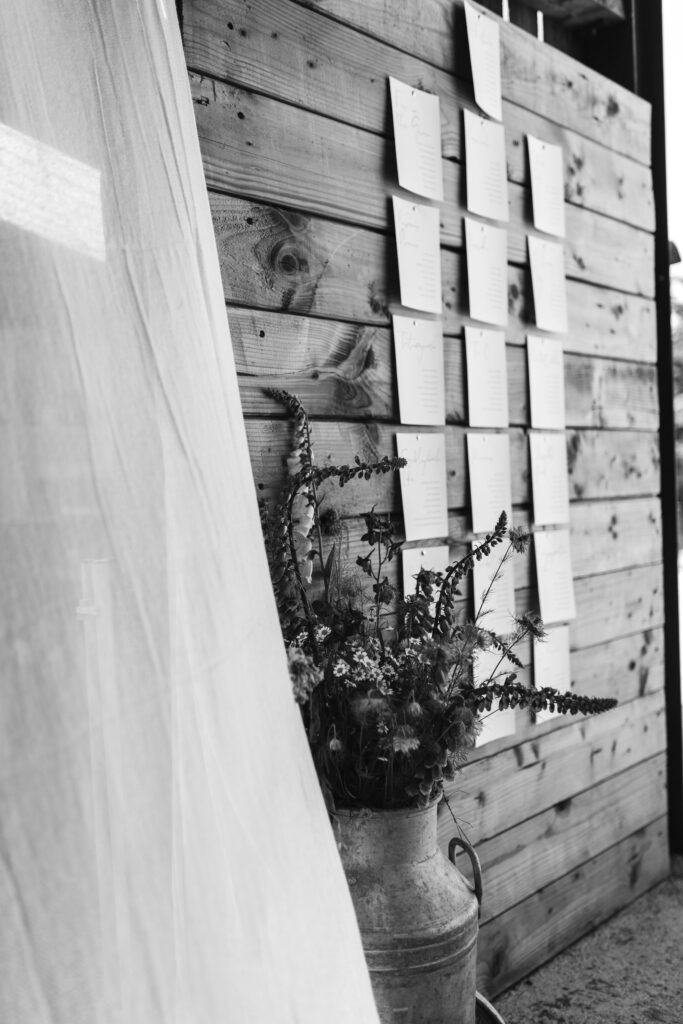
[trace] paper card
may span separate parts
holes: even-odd
[[[449,549],[447,545],[439,545],[430,547],[402,548],[403,589],[404,597],[415,593],[415,577],[421,569],[444,573],[450,563]]]
[[[396,362],[401,423],[428,425],[443,425],[445,421],[444,362],[442,324],[440,320],[424,320],[396,315],[392,317]]]
[[[466,169],[467,207],[470,212],[485,217],[500,221],[509,221],[506,153],[505,148],[505,133],[503,125],[484,118],[465,109],[464,114]]]
[[[406,541],[448,536],[448,528],[445,443],[445,435],[441,433],[398,433],[396,437],[398,456],[407,459],[407,466],[400,470],[401,488]]]
[[[532,432],[529,436],[531,463],[534,521],[537,526],[569,523],[569,502],[566,445],[566,437],[564,433],[552,433]]]
[[[500,58],[500,40],[499,25],[497,21],[483,14],[466,0],[465,5],[466,24],[475,98],[478,105],[485,113],[499,121],[502,121],[502,104]]]
[[[566,334],[568,327],[566,289],[563,244],[543,239],[537,236],[529,235],[528,242],[530,265],[535,312],[537,326],[543,330]]]
[[[464,217],[470,315],[473,319],[500,326],[506,326],[508,313],[507,272],[507,230],[466,217]]]
[[[565,428],[564,357],[562,340],[534,335],[527,335],[527,347],[531,422],[532,428],[540,429],[561,430]]]
[[[553,687],[563,694],[571,689],[570,651],[569,640],[569,627],[565,625],[549,627],[544,641],[534,640],[533,648],[534,654],[534,685],[538,688]],[[557,712],[545,711],[535,712],[535,723],[551,720],[557,716]]]
[[[408,307],[438,314],[442,312],[439,207],[414,203],[393,195],[393,205],[397,245],[401,303]]]
[[[514,576],[514,565],[511,559],[501,566],[498,553],[499,549],[495,548],[490,558],[484,558],[474,563],[473,576],[474,615],[479,626],[505,636],[509,634],[514,627],[515,601]]]
[[[485,710],[480,713],[482,728],[476,739],[475,747],[480,747],[491,741],[514,734],[518,724],[518,713],[514,708],[501,711],[496,710],[498,705],[498,699],[493,697],[492,708],[490,712]],[[481,685],[487,682],[494,674],[502,681],[509,666],[501,657],[501,653],[490,649],[485,651],[478,651],[475,658],[473,668],[473,676],[475,685]]]
[[[567,622],[575,617],[576,611],[571,564],[569,531],[565,529],[538,532],[534,534],[534,540],[540,612],[544,624]]]
[[[471,499],[473,533],[484,534],[492,531],[502,511],[506,511],[508,515],[508,523],[511,523],[512,502],[511,497],[509,436],[505,434],[468,433],[467,439],[468,465]]]
[[[563,152],[561,147],[542,141],[529,134],[527,137],[529,157],[534,225],[536,229],[560,237],[565,237],[564,184]]]
[[[465,331],[469,425],[476,427],[507,427],[509,423],[505,337],[502,331],[466,326]]]
[[[439,100],[437,96],[412,87],[389,76],[398,177],[399,184],[407,190],[437,201],[443,200],[443,186],[441,152],[441,129]]]

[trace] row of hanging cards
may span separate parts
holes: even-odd
[[[530,439],[534,519],[536,525],[568,524],[569,518],[565,425],[563,346],[560,339],[528,335],[527,348],[532,433]],[[565,527],[535,531],[534,540],[540,611],[546,627],[546,639],[533,642],[534,682],[537,688],[552,687],[564,693],[571,688],[569,622],[576,614],[571,558],[569,530]],[[563,245],[531,234],[528,243],[536,321],[540,329],[564,334],[568,329]],[[527,139],[531,182],[534,226],[539,231],[562,238],[565,234],[563,169],[562,148],[529,135]],[[553,717],[551,711],[541,711],[534,716],[537,724]]]
[[[507,229],[466,215],[464,219],[464,228],[470,315],[472,319],[501,327],[506,326],[508,313]],[[468,211],[493,220],[507,220],[507,181],[504,154],[504,126],[478,117],[465,110],[465,123]],[[564,248],[561,242],[529,233],[527,242],[536,325],[540,330],[562,334],[568,330]],[[536,209],[544,211],[546,204],[542,196],[552,196],[552,204],[563,200],[561,148],[543,143],[546,152],[551,150],[559,154],[559,173],[553,172],[554,176],[532,176],[532,193],[534,205],[534,226],[541,230],[547,230],[551,223],[540,216],[536,219]],[[491,130],[500,138],[494,146],[482,140]],[[468,131],[468,124],[476,125],[476,132]],[[534,139],[528,136],[530,155]]]
[[[480,217],[503,223],[509,219],[504,125],[464,110],[464,122],[468,213],[464,224],[471,318],[498,328],[507,324],[507,231],[473,218]],[[564,395],[561,342],[540,336],[528,338],[536,524],[568,522],[565,435],[535,432],[564,430]],[[393,319],[401,423],[437,427],[445,422],[442,327],[439,321],[396,315]],[[390,79],[399,185],[403,188],[436,203],[443,198],[438,98]],[[393,196],[402,305],[435,315],[441,312],[439,211],[436,206]],[[445,437],[441,434],[418,432],[397,435],[397,448],[409,462],[401,477],[407,540],[439,538],[447,534]],[[508,427],[505,339],[502,331],[468,327],[465,332],[470,426],[495,429]],[[509,438],[506,434],[468,434],[468,455],[474,533],[490,531],[502,508],[511,513]],[[537,328],[560,334],[567,330],[563,245],[529,234],[528,246]],[[564,237],[564,204],[561,148],[528,136],[534,226],[539,232]],[[465,4],[476,102],[491,119],[502,120],[498,23]],[[538,533],[539,594],[545,617],[572,618],[573,594],[567,530]],[[488,626],[503,635],[511,629],[514,606],[514,581],[511,562],[490,586],[483,563],[477,563],[474,595],[487,593]],[[447,545],[404,548],[404,580],[409,587],[418,568],[444,569],[448,563]],[[539,657],[539,668],[546,653],[555,667],[564,665],[563,649],[555,650],[567,627],[557,627]],[[502,714],[492,717],[497,735],[511,731]],[[476,674],[493,671],[483,651]]]
[[[444,361],[442,319],[427,319],[412,315],[394,314],[392,320],[401,423],[422,427],[445,426]],[[443,200],[439,98],[390,77],[390,87],[398,179],[400,187],[434,203]],[[396,434],[397,454],[408,461],[400,475],[405,533],[408,542],[447,537],[448,533],[445,433],[418,430]],[[392,197],[397,247],[401,304],[411,310],[440,315],[442,310],[440,244],[440,208],[396,195]],[[414,578],[420,569],[443,570],[448,564],[449,552],[447,544],[402,549],[404,591],[414,590]]]
[[[402,189],[438,203],[443,199],[440,110],[438,97],[390,77],[390,88],[398,181]],[[392,199],[397,247],[401,304],[412,309],[440,315],[442,310],[440,241],[440,212],[438,206],[431,205],[394,195]]]
[[[507,171],[500,77],[499,24],[465,3],[465,14],[476,105],[494,121],[466,109],[463,113],[467,210],[476,216],[503,223],[509,220]],[[507,229],[479,221],[465,216],[464,226],[470,318],[501,328],[508,324]],[[469,423],[472,428],[508,428],[509,422],[504,331],[474,327],[465,327],[465,346]],[[508,433],[467,433],[467,451],[473,533],[482,534],[492,529],[503,509],[511,516],[510,457]],[[476,562],[472,577],[474,613],[481,625],[505,636],[512,630],[514,611],[514,578],[511,561],[496,573],[498,561],[495,557]],[[477,746],[515,731],[514,713],[496,712],[483,718]],[[499,652],[480,650],[474,661],[474,681],[481,682],[504,669]]]
[[[504,332],[508,311],[507,229],[474,218],[506,223],[509,219],[507,169],[500,77],[499,25],[465,2],[466,23],[476,105],[491,119],[465,109],[463,114],[467,212],[464,227],[470,317],[491,327],[466,326],[465,333],[469,426],[491,431],[467,433],[467,449],[472,527],[475,535],[490,532],[504,509],[511,523],[510,445],[507,431],[509,424],[506,353]],[[512,560],[500,567],[496,556],[476,562],[472,575],[474,614],[480,625],[506,637],[514,627],[515,596]],[[477,747],[517,731],[515,711],[483,713],[481,731],[476,741]],[[499,650],[478,650],[473,667],[475,682],[482,682],[507,670]]]
[[[499,222],[507,222],[509,218],[507,168],[504,127],[502,123],[502,107],[499,24],[466,2],[464,6],[475,102],[486,117],[468,110],[463,111],[464,122],[466,191],[468,213]],[[500,327],[506,326],[508,310],[507,229],[465,216],[464,228],[470,315],[472,319]],[[475,396],[475,388],[468,387],[470,398]]]

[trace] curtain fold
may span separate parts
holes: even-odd
[[[9,1024],[261,1024],[377,1023],[353,911],[289,683],[262,543],[212,228],[175,10],[168,0],[11,0],[0,6],[0,315],[3,367],[0,377],[0,531],[0,1020]]]

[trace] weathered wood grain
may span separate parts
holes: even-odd
[[[388,326],[391,312],[400,312],[394,239],[381,233],[225,195],[211,194],[210,199],[226,301],[251,307]],[[651,300],[570,280],[567,284],[569,332],[564,339],[564,350],[652,363],[656,361],[656,334],[654,304]],[[463,324],[469,322],[464,262],[458,254],[442,248],[443,322],[445,335],[461,335]],[[527,331],[534,329],[528,272],[520,268],[508,267],[509,321],[505,336],[510,344],[524,344]]]
[[[662,689],[664,684],[663,631],[660,626],[613,640],[603,641],[600,645],[572,651],[571,660],[572,690],[602,697],[616,697],[621,703]]]
[[[298,395],[311,416],[398,421],[399,417],[393,360],[393,344],[391,332],[384,328],[250,310],[231,308],[228,314],[243,409],[246,416],[262,416],[281,411],[281,407],[263,393],[264,386],[283,388]],[[463,410],[461,340],[453,339],[446,346],[449,360],[452,348],[457,350],[456,366],[446,368],[444,378],[449,384],[448,416],[451,421],[463,422]]]
[[[311,416],[400,420],[391,330],[382,328],[236,308],[230,309],[229,318],[243,407],[246,415],[268,415],[277,407],[263,392],[264,387],[281,387],[298,394]],[[565,381],[566,425],[571,426],[657,430],[659,423],[656,371],[653,365],[591,358],[568,353],[565,357]],[[444,380],[446,392],[446,418],[449,423],[467,423],[467,394],[464,343],[458,338],[447,338],[444,347]],[[519,347],[507,346],[509,419],[512,425],[528,425],[529,419],[526,351]]]
[[[666,747],[664,692],[659,691],[596,716],[575,718],[563,728],[541,734],[501,751],[489,754],[487,748],[481,748],[481,757],[470,761],[456,779],[447,784],[446,792],[455,816],[464,823],[470,840],[476,844],[585,791],[597,784],[663,752]],[[445,848],[453,832],[453,822],[447,808],[442,805],[439,810],[439,843]]]
[[[651,118],[650,105],[627,90],[568,56],[550,48],[515,26],[501,22],[501,71],[503,95],[506,99],[629,156],[646,165],[650,163],[649,137]],[[296,0],[310,8],[320,11],[449,72],[462,65],[456,61],[456,37],[465,35],[460,0],[407,0],[398,7],[389,0]]]
[[[567,442],[570,497],[587,499],[655,495],[659,492],[658,436],[647,432],[568,430]],[[407,429],[380,423],[313,421],[312,435],[320,464],[342,464],[351,462],[356,454],[370,462],[395,451],[395,430]],[[285,421],[256,419],[247,421],[247,432],[255,479],[264,496],[278,490],[291,444],[290,428]],[[445,429],[449,509],[463,509],[467,503],[465,448],[465,428],[448,425]],[[339,514],[352,515],[358,510],[357,501],[376,503],[378,511],[396,511],[400,508],[396,482],[386,477],[374,478],[361,493],[353,482],[346,487],[337,504]],[[526,434],[518,428],[510,429],[512,503],[522,505],[528,502],[529,467]]]
[[[664,613],[656,588],[661,572],[658,568],[641,567],[603,577],[578,579],[575,584],[578,617],[570,629],[572,690],[596,696],[611,696],[620,701],[631,700],[663,688],[662,626]],[[538,602],[530,559],[526,556],[516,556],[513,567],[516,587],[514,613],[519,615],[530,610],[538,611]],[[353,567],[357,554],[367,554],[367,546],[360,542],[361,529],[346,523],[338,543],[346,565]],[[451,561],[463,556],[465,549],[459,540],[468,535],[463,517],[451,528],[450,553]],[[601,594],[608,602],[607,613],[597,626],[589,619],[593,612],[594,586],[592,580],[600,579]],[[462,585],[460,603],[463,616],[473,614],[471,581],[468,577]],[[516,653],[528,670],[524,675],[531,683],[533,676],[531,644],[522,643]],[[566,726],[567,719],[559,717],[525,731],[531,736]],[[391,562],[384,570],[389,582],[399,590],[403,584],[400,563]],[[651,602],[643,601],[636,609],[624,588],[633,585],[645,588]],[[371,581],[358,573],[356,594],[365,601],[372,603]],[[517,737],[500,742],[497,749],[505,749],[519,741]],[[536,685],[543,685],[543,680],[536,680]],[[496,564],[492,559],[491,572]]]
[[[572,506],[570,531],[573,573],[578,595],[594,604],[606,592],[616,597],[616,604],[606,606],[603,624],[618,631],[614,635],[642,628],[650,630],[653,617],[655,627],[661,623],[662,608],[657,584],[661,575],[661,539],[659,515],[650,519],[650,510],[656,506],[656,498]],[[517,596],[517,614],[537,606],[535,571],[531,554],[514,556],[512,568]],[[358,555],[367,553],[367,545],[360,540],[365,530],[362,518],[354,517],[342,521],[336,543],[346,565],[353,566]],[[460,512],[449,515],[448,525],[451,562],[464,556],[473,537],[468,517]],[[652,596],[652,605],[642,604],[637,625],[632,624],[634,592],[640,586]],[[399,590],[403,584],[400,560],[388,564],[384,570],[390,583]],[[616,543],[611,534],[614,530],[612,520],[620,521],[633,536],[629,545]],[[594,645],[594,631],[587,634],[584,628],[575,628],[572,637],[575,649],[583,643]],[[513,511],[513,525],[522,530],[529,530],[528,513],[515,507]],[[650,643],[645,636],[641,642],[640,659],[649,653],[648,664],[653,664],[654,653],[649,651]],[[461,586],[464,603],[471,600],[471,589],[467,578]],[[634,660],[633,670],[643,662],[634,658],[635,646],[630,646],[626,667]],[[605,673],[607,657],[593,651],[601,672]],[[396,539],[403,540],[400,519],[395,519]],[[636,582],[627,574],[639,569]],[[587,675],[587,665],[582,662],[580,675]],[[647,671],[639,683],[644,688],[647,684]],[[584,617],[583,609],[579,609],[579,627]],[[621,587],[628,587],[631,592],[616,593]],[[367,580],[359,572],[359,586]],[[496,558],[491,556],[491,570],[496,566]],[[594,517],[589,516],[591,508],[596,510]],[[617,577],[610,575],[620,572],[626,573]],[[334,506],[334,498],[330,497],[330,505]],[[658,646],[655,653],[662,654]],[[412,543],[407,547],[420,546]]]
[[[570,499],[606,498],[615,494],[612,490],[615,471],[619,478],[619,496],[659,493],[659,441],[657,435],[624,431],[609,432],[590,430],[571,430],[566,433]]]
[[[663,768],[665,744],[661,532],[652,236],[654,212],[649,164],[649,108],[642,101],[509,25],[502,25],[507,160],[510,189],[508,375],[514,520],[521,525],[529,520],[528,405],[525,336],[534,329],[525,237],[530,225],[526,132],[563,146],[565,175],[569,333],[564,340],[571,541],[577,616],[570,629],[572,690],[619,698],[621,705],[607,715],[585,721],[561,717],[538,726],[521,717],[517,734],[475,751],[465,771],[451,787],[452,806],[483,854],[488,886],[480,944],[483,980],[491,995],[629,899],[666,870]],[[185,13],[186,46],[190,66],[211,78],[192,77],[209,186],[226,192],[210,196],[255,477],[261,496],[278,490],[291,441],[280,410],[261,393],[267,383],[299,393],[312,414],[318,463],[393,453],[398,411],[389,314],[400,309],[389,194],[396,189],[387,74],[440,94],[446,199],[442,213],[449,534],[452,556],[462,553],[470,522],[465,445],[467,408],[462,334],[468,311],[461,219],[464,193],[462,107],[474,108],[470,83],[453,77],[455,50],[462,57],[462,5],[449,0],[192,0]],[[344,516],[343,551],[349,561],[360,547],[359,511],[372,505],[400,516],[399,480],[392,475],[349,487],[327,498]],[[515,561],[516,611],[537,606],[533,556]],[[440,815],[441,842],[454,832],[452,821]],[[391,563],[389,575],[399,585],[398,565]],[[519,653],[530,663],[529,643]],[[472,595],[463,587],[463,608]]]
[[[597,645],[615,637],[658,627],[664,623],[663,576],[661,565],[634,568],[575,580],[574,586],[578,617],[570,623],[570,644],[572,648],[582,648]]]
[[[566,417],[569,426],[633,429],[659,429],[659,416],[657,374],[654,366],[601,359],[589,359],[566,355],[564,362]]]
[[[572,798],[560,801],[543,813],[534,815],[498,836],[477,844],[476,849],[481,862],[484,881],[484,895],[480,925],[504,912],[639,830],[667,814],[666,775],[666,755],[662,753],[598,784]],[[467,857],[458,857],[458,867],[468,877],[472,877]]]
[[[375,461],[387,454],[395,454],[395,427],[383,423],[337,422],[312,421],[311,431],[318,465],[351,463],[356,455],[367,461]],[[281,483],[291,445],[291,428],[284,420],[247,420],[247,434],[255,481],[261,495],[268,497],[276,493]],[[370,481],[352,482],[334,494],[334,506],[341,515],[351,515],[375,505],[377,512],[397,512],[401,509],[398,482],[395,474],[373,477]],[[449,425],[445,429],[446,445],[448,504],[449,509],[465,509],[467,490],[465,456],[465,429]],[[510,432],[513,502],[523,504],[528,498],[528,460],[526,438],[522,430],[514,430]]]
[[[603,637],[599,644],[585,648],[573,648],[571,652],[571,691],[578,693],[615,699],[622,705],[637,698],[664,690],[663,631],[661,625],[651,629],[645,629],[640,632],[615,638]],[[576,719],[559,715],[538,724],[524,714],[519,714],[515,734],[492,742],[472,752],[469,760],[476,760],[510,750],[527,741],[571,727]],[[519,674],[519,679],[527,685],[534,680],[531,646],[523,641],[516,652],[525,667]],[[536,680],[536,685],[542,685],[542,680]],[[521,606],[524,595],[520,595]]]
[[[209,187],[270,202],[282,202],[292,207],[360,225],[392,231],[393,223],[389,198],[392,191],[398,191],[391,150],[384,138],[292,106],[199,76],[190,75],[206,179]],[[652,234],[568,204],[566,211],[565,269],[567,277],[650,297],[654,294],[654,246]],[[440,208],[442,245],[463,247],[462,181],[459,164],[443,161],[445,199]],[[509,189],[508,262],[526,267],[529,199],[528,190],[512,184]]]
[[[502,915],[487,922],[480,931],[478,942],[478,988],[492,998],[589,931],[667,876],[669,869],[667,818],[663,817],[549,885]]]
[[[186,7],[183,30],[187,64],[194,70],[382,135],[393,136],[386,78],[390,75],[440,96],[443,155],[463,162],[464,154],[461,107],[475,110],[471,84],[381,41],[286,0],[195,0]],[[654,202],[650,170],[633,160],[509,102],[503,104],[509,179],[518,184],[529,184],[525,137],[528,132],[563,147],[566,196],[569,202],[648,230],[654,230]]]
[[[576,577],[585,576],[648,563],[653,564],[662,561],[661,505],[657,497],[650,497],[616,501],[593,501],[589,503],[576,502],[570,505],[571,529],[572,568]]]

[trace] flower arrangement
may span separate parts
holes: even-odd
[[[315,464],[307,413],[297,398],[286,392],[268,388],[268,394],[286,408],[294,425],[295,447],[288,461],[289,476],[277,504],[261,503],[264,536],[295,697],[300,706],[318,774],[328,806],[388,808],[426,805],[442,793],[445,779],[452,778],[473,745],[484,713],[518,706],[568,713],[597,713],[613,707],[617,701],[524,686],[515,671],[523,666],[515,651],[526,638],[543,639],[543,624],[534,612],[516,617],[511,633],[504,637],[486,627],[486,597],[508,559],[527,548],[528,536],[508,526],[505,513],[484,540],[441,573],[422,569],[416,576],[414,594],[400,595],[386,575],[386,566],[396,558],[402,546],[389,517],[366,511],[361,541],[369,548],[349,567],[341,559],[341,523],[333,511],[325,511],[320,485],[333,478],[341,488],[351,480],[396,471],[406,460],[387,457],[369,464],[356,457],[352,465],[319,467]],[[500,545],[502,553],[475,618],[463,618],[459,586],[475,565]],[[473,663],[481,650],[494,650],[499,657],[490,677],[476,685],[473,679]]]

